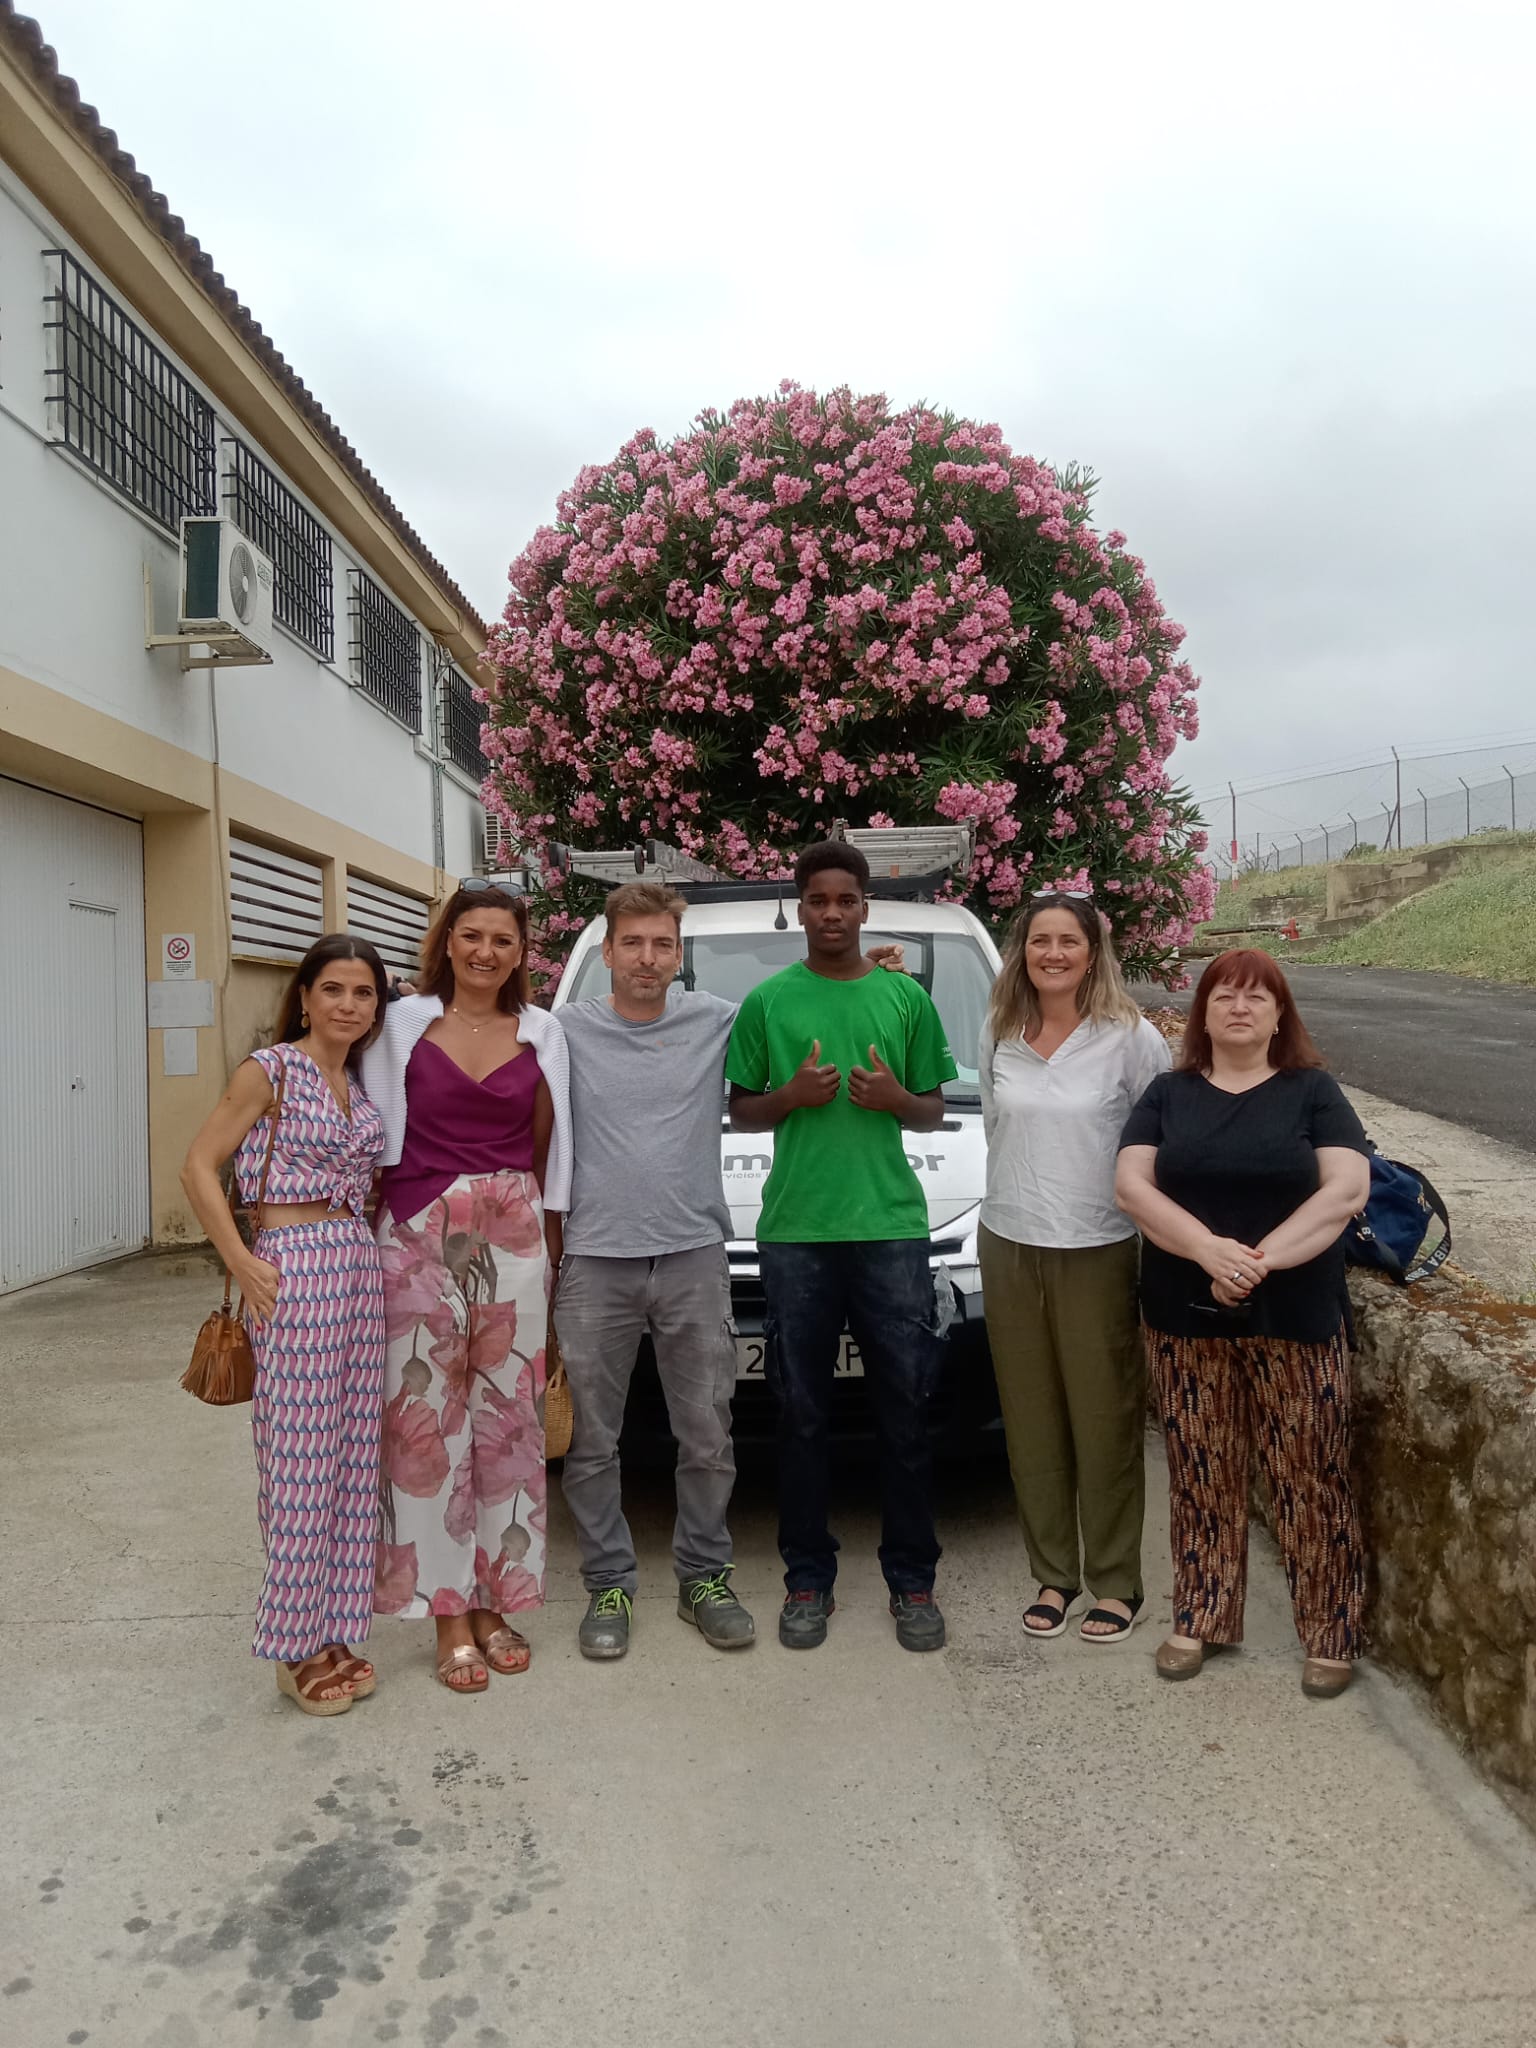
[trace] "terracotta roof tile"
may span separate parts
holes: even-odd
[[[214,265],[210,257],[102,121],[96,109],[83,101],[77,83],[62,73],[37,21],[18,12],[12,0],[0,0],[0,41],[127,193],[147,223],[157,232],[221,316],[282,387],[298,411],[452,605],[484,636],[485,622],[440,562],[432,555],[346,439]]]

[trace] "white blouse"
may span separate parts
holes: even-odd
[[[986,1190],[980,1220],[997,1236],[1019,1244],[1062,1249],[1103,1246],[1135,1235],[1135,1225],[1114,1203],[1114,1180],[1119,1137],[1131,1109],[1154,1078],[1171,1067],[1170,1051],[1160,1032],[1145,1018],[1133,1026],[1084,1019],[1048,1060],[1018,1036],[998,1045],[984,1028],[979,1047],[980,1084],[988,1152]]]

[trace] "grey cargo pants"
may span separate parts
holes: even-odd
[[[678,1443],[674,1569],[679,1580],[718,1573],[733,1562],[726,1515],[735,1477],[730,1412],[737,1368],[727,1260],[722,1244],[637,1259],[568,1254],[562,1262],[553,1313],[572,1397],[575,1430],[563,1469],[562,1490],[577,1530],[584,1583],[589,1593],[617,1585],[633,1596],[637,1585],[637,1564],[631,1532],[623,1512],[618,1442],[641,1335],[651,1334],[673,1433]]]

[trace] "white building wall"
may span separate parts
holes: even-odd
[[[329,663],[277,626],[272,666],[182,674],[175,649],[145,651],[143,575],[150,568],[157,631],[175,631],[179,555],[174,538],[50,441],[45,301],[58,273],[41,252],[64,247],[97,274],[10,174],[0,166],[0,604],[0,664],[206,760],[214,758],[215,728],[223,768],[427,863],[434,862],[433,767],[426,738],[410,733],[350,682],[348,571],[362,567],[326,520],[333,544],[334,656]],[[480,833],[480,807],[465,777],[443,769],[441,862],[452,872],[470,872]],[[432,728],[430,642],[422,634],[423,724]],[[223,466],[235,428],[216,409],[221,462],[219,509],[224,511]],[[138,324],[153,335],[152,323],[101,280]],[[265,462],[265,451],[239,434]]]

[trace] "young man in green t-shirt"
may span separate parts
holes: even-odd
[[[794,869],[807,958],[759,985],[743,1001],[725,1062],[735,1129],[775,1132],[774,1160],[764,1193],[757,1243],[767,1304],[765,1372],[779,1404],[779,1539],[787,1590],[778,1632],[785,1646],[811,1648],[826,1640],[838,1546],[828,1527],[828,1413],[839,1342],[846,1325],[862,1353],[875,1417],[884,1498],[880,1558],[902,1647],[918,1651],[942,1647],[946,1626],[932,1594],[939,1549],[932,1522],[927,1410],[940,1353],[926,1201],[906,1155],[901,1129],[935,1130],[943,1119],[942,1084],[957,1074],[937,1011],[916,980],[878,971],[860,951],[868,907],[869,865],[857,848],[834,840],[803,852]]]

